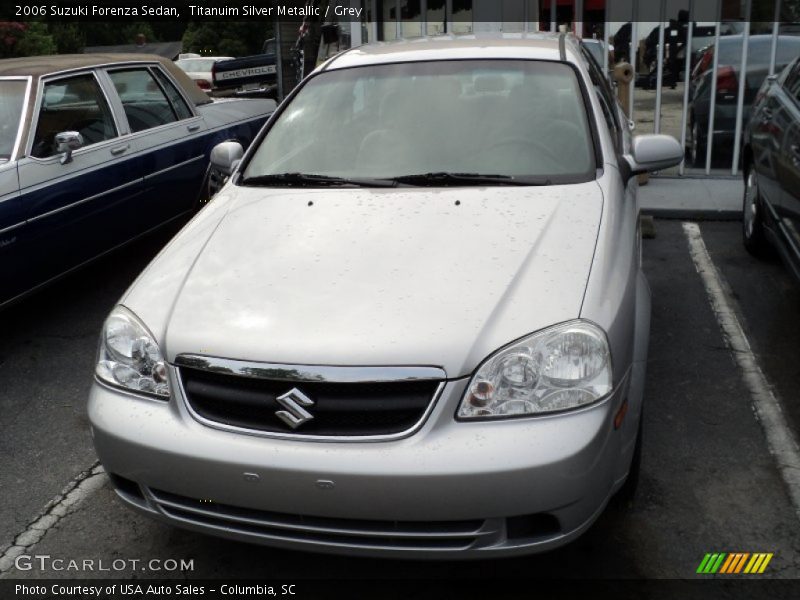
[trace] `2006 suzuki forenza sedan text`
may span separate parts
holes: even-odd
[[[167,246],[125,294],[104,325],[89,409],[96,449],[121,499],[148,515],[197,531],[282,547],[366,555],[438,557],[498,556],[551,549],[575,538],[588,528],[637,466],[650,309],[649,289],[641,270],[635,173],[677,165],[683,153],[675,139],[650,134],[632,138],[600,68],[569,36],[438,39],[367,46],[348,51],[323,64],[279,108],[244,157],[235,142],[216,146],[211,161],[232,178],[211,203]]]

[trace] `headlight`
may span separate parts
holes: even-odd
[[[606,396],[612,390],[612,373],[610,355],[606,335],[598,326],[587,322],[575,321],[538,332],[495,353],[480,366],[472,378],[458,410],[458,418],[466,419],[533,415],[577,408],[594,402]]]
[[[98,359],[96,367],[96,376],[104,382],[140,393],[166,398],[170,395],[166,363],[153,337],[142,323],[128,310],[118,305],[111,313],[105,322],[102,330]]]

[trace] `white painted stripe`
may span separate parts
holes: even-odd
[[[105,483],[107,479],[103,468],[97,461],[92,466],[75,477],[65,486],[60,494],[47,503],[41,513],[33,519],[31,523],[8,544],[0,555],[0,579],[13,568],[16,557],[25,553],[41,540],[55,525],[65,517],[76,510],[78,506]]]
[[[722,330],[724,338],[742,372],[742,377],[751,396],[756,416],[764,431],[769,449],[787,486],[796,514],[800,518],[800,450],[796,439],[785,419],[780,405],[758,363],[733,307],[727,285],[711,259],[697,223],[683,223],[683,229],[688,241],[691,257],[707,291],[712,309]]]

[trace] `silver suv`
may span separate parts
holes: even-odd
[[[323,64],[284,102],[245,155],[235,142],[216,146],[211,161],[232,178],[219,194],[161,253],[122,298],[104,325],[89,408],[96,449],[121,499],[146,514],[200,532],[295,549],[368,555],[434,557],[498,556],[552,549],[577,537],[590,526],[637,465],[651,298],[641,268],[636,173],[678,164],[683,154],[676,140],[662,135],[631,138],[602,73],[571,37],[540,35],[484,39],[436,39],[358,47]]]

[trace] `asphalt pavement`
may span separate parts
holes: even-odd
[[[435,562],[359,559],[299,553],[221,540],[156,523],[124,508],[105,482],[53,526],[26,553],[56,557],[111,561],[120,558],[146,561],[154,558],[193,560],[193,571],[181,573],[185,578],[248,577],[311,578],[477,578],[567,577],[572,578],[692,578],[706,552],[774,552],[766,577],[800,578],[800,522],[753,410],[752,400],[710,307],[708,295],[692,261],[680,220],[656,220],[656,238],[644,241],[644,265],[654,296],[646,394],[643,471],[637,495],[631,503],[614,502],[582,539],[549,554],[493,561]],[[170,236],[168,232],[144,240],[111,255],[0,314],[0,491],[0,555],[43,513],[48,502],[62,494],[66,485],[95,464],[85,407],[101,324],[111,306]],[[704,222],[699,225],[711,257],[730,288],[746,335],[794,431],[800,431],[798,348],[800,344],[800,287],[777,260],[757,261],[743,251],[737,222]],[[23,571],[12,568],[3,577],[32,579],[54,577],[109,577],[108,572],[54,572],[35,568]],[[175,573],[137,570],[114,572],[113,577],[175,577]]]

